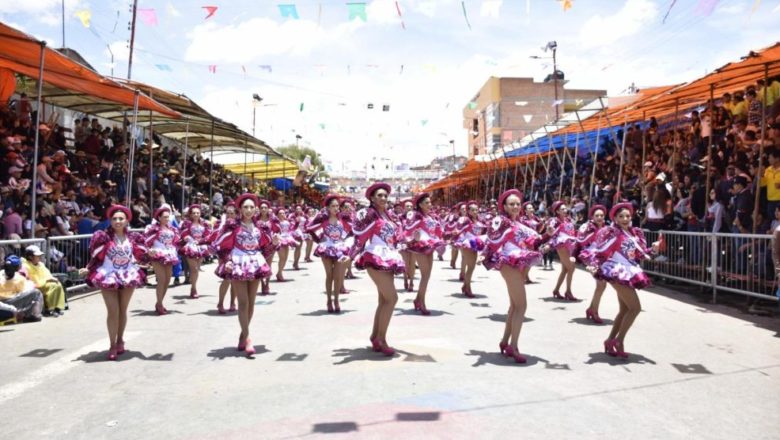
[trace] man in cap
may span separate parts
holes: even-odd
[[[43,314],[47,316],[57,317],[64,314],[65,306],[65,291],[62,285],[51,273],[46,267],[41,258],[45,255],[37,245],[30,245],[25,250],[25,256],[22,260],[22,267],[20,271],[43,295],[45,308]]]
[[[21,266],[21,261],[19,257],[15,255],[10,255],[5,258],[2,273],[0,273],[0,302],[4,303],[4,309],[17,314],[17,319],[22,319],[26,322],[36,322],[41,320],[41,312],[43,305],[43,296],[40,291],[36,289],[34,285],[20,274],[18,272]]]

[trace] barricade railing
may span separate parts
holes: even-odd
[[[21,258],[24,257],[25,248],[32,245],[38,246],[45,254],[47,251],[45,239],[8,239],[6,240],[0,240],[0,262],[4,261],[7,255],[16,255]]]
[[[666,246],[658,256],[643,263],[644,270],[651,275],[674,280],[711,289],[714,303],[719,291],[730,292],[760,298],[777,301],[777,285],[772,257],[771,236],[754,234],[721,234],[673,231],[661,231],[655,232],[645,230],[648,244],[658,240],[659,234],[663,234]]]
[[[84,234],[80,235],[54,236],[47,238],[48,246],[47,261],[50,272],[60,280],[67,291],[77,290],[86,287],[84,276],[79,274],[79,269],[86,267],[90,257],[89,252],[89,245],[92,234]]]

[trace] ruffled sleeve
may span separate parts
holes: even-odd
[[[594,241],[593,245],[589,250],[587,257],[583,261],[590,266],[600,266],[614,254],[620,247],[620,235],[618,235],[618,230],[614,227],[604,227],[599,230]]]
[[[98,268],[102,264],[109,246],[111,239],[105,231],[100,230],[95,232],[92,237],[89,244],[89,251],[90,259],[86,268],[91,272]]]
[[[147,248],[151,248],[158,236],[160,231],[160,225],[155,223],[147,226],[143,234],[144,236],[145,244]]]
[[[356,217],[352,231],[355,237],[355,241],[350,252],[350,255],[353,260],[363,251],[365,244],[371,237],[375,233],[378,226],[380,218],[375,209],[371,208],[365,208],[357,212]]]
[[[317,231],[323,227],[323,223],[327,221],[329,217],[327,210],[323,208],[310,220],[308,222],[305,227],[305,232],[313,234]]]
[[[228,252],[234,248],[235,244],[235,233],[240,224],[235,220],[231,219],[226,221],[214,235],[215,239],[212,243],[212,246],[218,254],[225,252]]]
[[[180,229],[180,236],[182,241],[186,241],[187,237],[191,236],[191,232],[192,222],[189,220],[185,220],[181,226]]]
[[[144,237],[141,233],[130,232],[126,235],[132,246],[133,255],[137,262],[146,263],[148,259],[148,247],[146,246]]]

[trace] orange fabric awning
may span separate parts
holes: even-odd
[[[44,66],[43,81],[61,89],[81,93],[132,108],[134,103],[134,91],[103,76],[76,62],[52,49],[44,48]],[[37,39],[0,22],[0,68],[4,68],[37,80],[39,76],[39,69],[41,45]],[[157,102],[142,93],[139,97],[139,109],[152,111],[174,118],[180,118],[179,113]]]
[[[451,187],[474,184],[481,176],[490,174],[497,171],[512,168],[533,162],[535,159],[546,157],[553,153],[546,153],[542,154],[514,157],[502,157],[486,162],[480,162],[473,159],[469,160],[463,168],[438,181],[433,183],[423,190],[427,192],[439,189],[443,189]],[[518,177],[523,173],[518,172]]]

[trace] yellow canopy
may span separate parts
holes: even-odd
[[[228,170],[236,174],[249,176],[255,179],[262,180],[284,177],[293,179],[298,173],[298,166],[296,162],[284,159],[270,159],[267,164],[265,161],[243,163],[227,164],[223,166]]]

